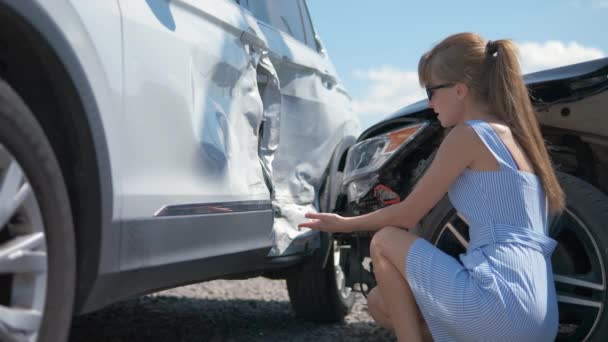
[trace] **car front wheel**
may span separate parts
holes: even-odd
[[[51,147],[43,131],[27,106],[6,82],[0,79],[0,341],[63,341],[67,339],[72,314],[76,272],[74,233],[69,201],[60,169]]]
[[[329,234],[325,237],[329,238],[330,249],[327,262],[324,268],[320,269],[311,265],[306,265],[299,271],[292,274],[287,277],[287,286],[292,306],[297,316],[310,321],[319,322],[332,322],[341,321],[350,311],[354,303],[355,295],[351,288],[346,286],[346,278],[341,266],[341,258],[346,255],[340,252],[339,244]]]

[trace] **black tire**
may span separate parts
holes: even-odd
[[[334,265],[333,241],[330,240],[331,248],[325,268],[321,269],[310,267],[303,267],[301,271],[295,272],[289,275],[286,280],[291,304],[297,316],[306,320],[322,323],[328,323],[340,321],[350,312],[355,300],[355,292],[349,290],[341,289],[338,285],[336,274],[336,269]]]
[[[355,293],[349,289],[344,288],[344,274],[341,269],[336,266],[334,254],[335,244],[331,234],[321,232],[321,246],[307,262],[296,271],[288,274],[286,280],[289,295],[292,307],[298,317],[314,322],[327,323],[341,321],[351,310],[355,300]],[[331,182],[328,176],[319,196],[320,210],[326,212],[336,204],[332,205],[332,196],[334,202],[336,196],[332,195]],[[337,283],[339,282],[336,272],[342,272],[341,286]],[[333,175],[341,180],[341,171]]]
[[[566,209],[560,217],[554,219],[550,231],[551,237],[557,240],[559,244],[552,256],[554,274],[565,274],[569,277],[590,275],[590,283],[601,285],[601,289],[589,289],[588,285],[580,286],[556,281],[558,296],[580,299],[595,303],[600,308],[591,308],[579,304],[565,303],[560,299],[560,329],[556,341],[608,341],[608,298],[606,289],[608,280],[606,270],[608,263],[608,232],[606,225],[608,221],[608,197],[596,188],[582,180],[567,174],[559,173],[557,175],[566,195]],[[448,199],[444,197],[436,207],[422,220],[416,232],[421,236],[454,257],[465,251],[450,230],[445,228],[449,221],[462,238],[468,240],[468,228],[462,219],[458,218]]]
[[[42,129],[29,109],[16,93],[5,81],[0,79],[0,142],[8,151],[21,167],[37,201],[42,219],[46,240],[47,270],[46,294],[40,327],[38,331],[38,341],[65,341],[68,336],[73,310],[76,271],[74,230],[69,200],[61,171],[50,144]]]

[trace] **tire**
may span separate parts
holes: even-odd
[[[331,244],[331,248],[327,263],[323,269],[316,269],[312,267],[303,268],[303,270],[290,274],[286,279],[288,291],[292,307],[298,317],[314,322],[327,323],[342,321],[347,314],[351,311],[355,298],[355,293],[344,285],[344,275],[341,269],[336,265],[335,258],[339,253],[334,253],[334,249],[337,244],[330,240]],[[336,275],[338,271],[342,276]]]
[[[566,196],[566,208],[562,215],[551,220],[549,235],[558,241],[558,246],[552,256],[552,263],[555,276],[559,304],[560,324],[557,341],[608,341],[608,298],[607,294],[608,234],[606,227],[608,220],[608,197],[596,188],[582,180],[567,174],[556,173]],[[469,237],[466,222],[458,216],[446,196],[421,222],[417,230],[418,234],[457,259],[459,254],[466,251],[458,239],[468,241]]]
[[[355,300],[355,293],[345,286],[345,278],[341,266],[340,257],[346,255],[338,250],[338,245],[329,233],[320,232],[321,246],[308,261],[296,271],[288,274],[286,281],[292,307],[298,317],[311,321],[322,323],[327,323],[341,321],[351,310]],[[329,208],[334,208],[331,204],[331,183],[328,176],[319,196],[321,211],[327,212]],[[336,176],[341,180],[341,172],[336,172]]]
[[[14,197],[0,197],[1,204],[22,203],[18,208],[7,213],[3,224],[0,210],[0,253],[7,251],[6,242],[11,242],[26,236],[24,231],[28,232],[27,237],[35,237],[35,244],[24,247],[19,251],[35,254],[40,260],[47,259],[38,264],[36,272],[22,266],[12,266],[17,268],[22,267],[19,271],[0,275],[0,304],[8,309],[23,308],[23,303],[15,303],[10,294],[17,289],[33,307],[25,307],[41,314],[39,324],[28,325],[31,340],[46,341],[65,341],[68,336],[73,310],[75,288],[76,262],[74,230],[69,200],[60,168],[49,142],[40,126],[27,106],[6,82],[0,79],[0,188],[5,184],[22,184],[17,187]],[[3,320],[0,316],[0,340],[23,338],[23,334],[2,327]],[[13,280],[20,279],[25,272],[29,278],[44,279],[41,283],[37,280],[32,287],[16,285]],[[21,203],[16,199],[20,193],[25,194]],[[8,170],[17,170],[10,177]],[[25,325],[26,319],[20,321]]]

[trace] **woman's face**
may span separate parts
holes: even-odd
[[[433,109],[438,116],[438,119],[443,127],[449,127],[454,126],[464,121],[465,109],[463,98],[463,92],[465,85],[461,83],[450,83],[434,79],[432,84],[426,85],[427,92],[430,96],[429,101],[429,107]]]

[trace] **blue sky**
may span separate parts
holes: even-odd
[[[445,1],[441,0],[413,1],[397,0],[357,1],[335,0],[307,0],[314,24],[335,65],[340,77],[353,99],[353,108],[358,113],[364,128],[391,112],[424,96],[417,83],[416,70],[419,56],[449,34],[465,31],[476,32],[487,39],[511,38],[519,44],[522,67],[527,72],[535,71],[601,57],[608,56],[608,0],[560,0],[496,1],[489,5],[490,1]]]

